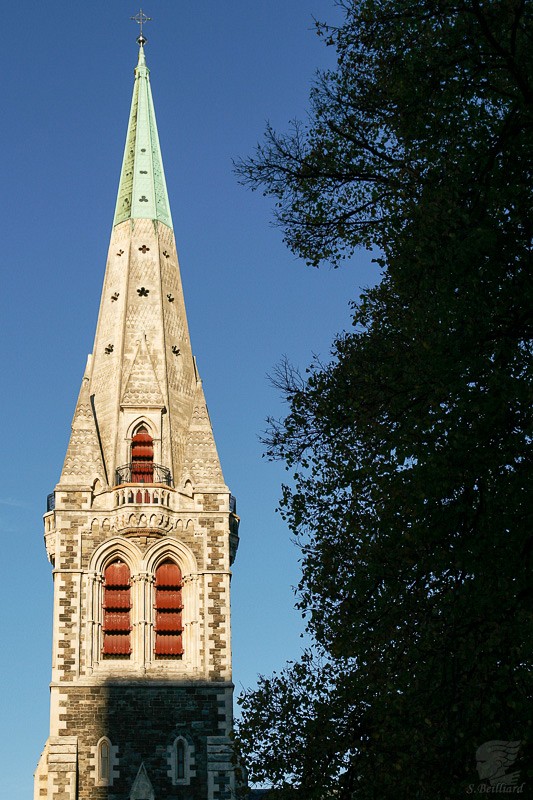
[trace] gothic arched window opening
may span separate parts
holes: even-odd
[[[110,741],[105,737],[98,742],[97,749],[97,779],[98,785],[109,785],[111,776],[111,754]]]
[[[131,652],[131,629],[130,616],[131,604],[130,571],[128,566],[118,558],[104,570],[104,583],[103,606],[104,613],[103,626],[103,653],[107,656],[129,656]]]
[[[175,781],[183,781],[185,778],[186,750],[186,745],[184,739],[177,739],[175,743]]]
[[[154,471],[154,455],[153,438],[149,433],[145,425],[141,425],[137,430],[132,439],[131,446],[131,482],[136,483],[152,483]]]
[[[155,652],[157,657],[179,658],[183,655],[182,638],[182,578],[180,568],[170,560],[166,560],[156,568],[155,577]]]
[[[100,743],[99,762],[99,780],[107,782],[109,781],[110,768],[110,751],[108,742],[104,740]]]
[[[180,735],[176,737],[171,745],[167,748],[167,762],[170,767],[169,775],[171,776],[173,785],[190,785],[191,777],[195,776],[194,764],[195,760],[194,753],[194,747],[191,741]]]

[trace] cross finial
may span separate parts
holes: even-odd
[[[143,25],[152,19],[144,14],[141,8],[139,13],[135,16],[130,19],[138,23],[140,27],[140,34],[137,39],[137,43],[142,47],[147,41],[143,34]]]

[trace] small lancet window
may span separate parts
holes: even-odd
[[[96,784],[99,786],[108,786],[112,785],[112,763],[111,742],[107,737],[103,737],[98,743],[96,747]]]
[[[175,781],[184,781],[186,774],[186,745],[184,739],[177,739],[175,743]]]
[[[183,736],[177,736],[167,750],[168,754],[168,762],[171,769],[170,773],[173,785],[189,785],[191,777],[195,775],[194,769],[190,769],[194,764],[194,746]]]
[[[167,560],[156,569],[155,578],[155,653],[157,657],[176,658],[181,658],[183,653],[182,640],[182,578],[180,569],[174,562]]]
[[[154,456],[153,439],[144,425],[140,425],[132,439],[131,448],[131,479],[132,483],[153,483],[154,461]]]
[[[103,652],[105,656],[129,657],[131,650],[131,633],[130,614],[131,604],[130,571],[128,565],[119,559],[115,559],[104,571],[104,585],[103,608],[104,613],[103,626]]]
[[[100,742],[99,755],[99,777],[100,781],[108,783],[110,774],[110,750],[108,740],[104,740]]]

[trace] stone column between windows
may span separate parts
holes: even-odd
[[[196,574],[190,574],[182,577],[183,584],[182,595],[183,609],[182,614],[183,634],[184,660],[189,668],[194,671],[198,671],[201,667],[199,612],[199,576]]]
[[[156,578],[151,574],[144,571],[131,576],[132,590],[131,596],[132,606],[132,644],[134,661],[142,668],[152,662],[152,651],[151,646],[153,622],[152,598],[153,594],[152,587]]]
[[[102,639],[102,634],[101,630],[102,626],[103,578],[102,574],[96,571],[87,572],[87,611],[86,634],[86,666],[87,674],[91,674],[95,664],[99,663],[101,655]]]

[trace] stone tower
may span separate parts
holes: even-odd
[[[192,353],[144,46],[146,40],[141,35],[123,164],[93,350],[87,360],[62,473],[44,516],[46,549],[54,571],[54,609],[50,733],[35,774],[35,797],[50,800],[227,800],[235,795],[229,735],[232,725],[232,686],[230,636],[230,568],[238,543],[235,502],[224,481],[196,363]]]

